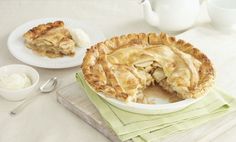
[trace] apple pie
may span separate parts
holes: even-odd
[[[64,22],[62,21],[56,21],[52,23],[43,24],[39,25],[38,26],[31,29],[23,35],[23,36],[25,40],[26,47],[31,49],[37,53],[42,56],[46,56],[52,58],[67,56],[74,56],[75,52],[75,43],[69,31],[69,30],[64,27]]]
[[[97,44],[91,47],[87,52],[83,60],[82,69],[86,81],[98,92],[102,92],[107,96],[128,102],[143,102],[144,95],[143,90],[151,86],[158,86],[170,93],[170,94],[178,97],[182,99],[193,98],[197,98],[203,95],[205,95],[212,85],[214,81],[215,75],[214,69],[210,60],[200,51],[189,43],[182,40],[178,40],[174,37],[168,36],[164,33],[159,34],[151,33],[147,34],[142,33],[138,34],[130,34],[112,38],[103,42]]]

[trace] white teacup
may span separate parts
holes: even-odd
[[[207,2],[208,12],[212,22],[212,25],[216,28],[223,31],[227,32],[231,32],[236,31],[236,0],[208,0]]]

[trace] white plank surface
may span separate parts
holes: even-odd
[[[64,106],[69,110],[80,117],[83,120],[90,125],[96,129],[112,141],[117,142],[119,141],[112,130],[108,127],[99,114],[96,109],[91,102],[90,102],[85,93],[79,86],[76,82],[75,82],[63,88],[58,91],[58,102],[60,103]],[[206,142],[214,140],[216,137],[224,133],[229,129],[233,127],[236,123],[236,112],[231,114],[223,117],[213,121],[207,123],[203,125],[190,130],[172,135],[169,137],[162,140],[164,142],[194,142],[192,141],[201,142]]]

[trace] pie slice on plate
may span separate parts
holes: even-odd
[[[75,42],[74,42],[70,33],[69,30],[64,27],[64,22],[62,21],[56,21],[52,23],[43,24],[39,25],[38,26],[31,29],[23,35],[23,36],[25,40],[26,47],[30,48],[31,49],[40,55],[45,56],[52,58],[67,56],[74,56],[75,52]]]
[[[106,96],[115,98],[122,101],[129,102],[150,103],[145,101],[143,91],[147,88],[153,86],[158,86],[173,95],[182,99],[195,98],[205,95],[212,85],[215,77],[214,69],[209,59],[200,51],[192,45],[182,40],[176,40],[175,37],[170,37],[163,33],[159,35],[152,33],[147,34],[142,33],[138,34],[130,34],[110,39],[92,46],[87,52],[83,60],[82,69],[86,81],[98,92],[103,92]]]

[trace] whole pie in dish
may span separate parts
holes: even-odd
[[[45,56],[52,58],[67,56],[74,56],[75,52],[75,42],[74,42],[70,33],[69,30],[64,27],[64,22],[62,21],[56,21],[52,23],[42,24],[35,27],[26,32],[23,36],[25,40],[26,47],[27,47],[31,49],[40,55]]]
[[[82,69],[86,81],[98,92],[102,92],[107,96],[128,102],[145,102],[144,97],[143,90],[151,86],[158,86],[170,93],[170,94],[183,99],[200,97],[205,94],[213,84],[215,75],[213,67],[209,59],[201,52],[190,44],[182,40],[177,40],[173,37],[167,36],[164,32],[159,35],[152,33],[146,34],[141,33],[139,34],[130,34],[110,39],[92,46],[87,52],[83,60]]]

